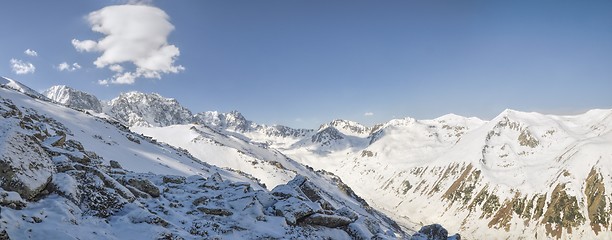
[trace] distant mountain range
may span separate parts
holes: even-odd
[[[174,100],[157,95],[134,92],[125,93],[107,103],[94,100],[93,96],[65,87],[52,87],[44,97],[73,108],[88,110],[92,115],[117,121],[134,131],[188,152],[197,159],[223,168],[232,169],[258,179],[269,189],[281,186],[296,176],[312,169],[338,177],[350,189],[343,192],[357,201],[389,216],[410,232],[430,223],[441,223],[452,232],[459,232],[468,239],[612,239],[612,109],[597,109],[575,116],[557,116],[506,110],[490,121],[450,114],[431,120],[419,120],[410,118],[396,119],[372,126],[365,126],[349,120],[334,120],[315,129],[294,129],[284,126],[269,126],[249,121],[238,112],[223,113],[207,112],[194,114]]]

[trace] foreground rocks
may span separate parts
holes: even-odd
[[[461,240],[461,236],[459,234],[451,235],[453,236],[448,236],[448,231],[439,224],[433,224],[431,225],[423,226],[420,230],[411,237],[411,240]]]

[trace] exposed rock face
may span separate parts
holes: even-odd
[[[102,105],[100,101],[96,96],[80,91],[71,88],[63,85],[58,85],[50,88],[43,92],[43,95],[54,101],[73,108],[88,110],[92,110],[99,113],[103,111]]]
[[[610,218],[612,215],[612,208],[611,203],[606,200],[606,196],[605,187],[603,183],[603,178],[602,174],[598,172],[596,168],[592,168],[590,172],[586,181],[585,191],[585,195],[590,197],[587,198],[588,215],[589,221],[590,219],[592,229],[597,233],[603,230],[605,230],[610,223]],[[609,211],[606,211],[606,207],[610,209]]]
[[[321,129],[315,134],[311,137],[311,141],[314,143],[318,143],[322,145],[323,146],[329,145],[334,141],[344,139],[344,137],[342,133],[335,128],[333,127],[329,127],[329,126],[322,129]]]

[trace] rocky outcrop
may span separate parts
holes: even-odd
[[[46,186],[50,182],[54,169],[50,156],[47,154],[34,137],[28,136],[18,132],[13,129],[5,129],[0,140],[0,185],[4,190],[17,192],[25,199],[31,199],[38,195]]]
[[[45,151],[41,145],[41,140],[33,136],[35,133],[42,138],[49,136],[49,132],[38,124],[33,122],[38,117],[27,113],[24,113],[9,101],[4,98],[0,104],[0,121],[4,124],[0,124],[0,187],[7,191],[15,191],[25,199],[32,199],[42,192],[50,181],[55,170],[49,154]]]
[[[443,227],[439,224],[433,224],[431,225],[423,226],[420,230],[411,237],[411,240],[461,240],[460,234],[456,234],[452,236],[448,236],[448,231]]]

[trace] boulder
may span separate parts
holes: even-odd
[[[119,162],[118,162],[114,160],[110,160],[110,167],[116,169],[122,169],[122,167]]]
[[[307,224],[313,225],[326,226],[324,227],[335,228],[345,226],[355,221],[346,217],[335,215],[329,215],[316,213],[304,218],[303,222]]]
[[[439,224],[433,224],[431,225],[423,226],[420,230],[411,237],[411,240],[450,240],[448,239],[456,240],[460,240],[461,238],[459,234],[456,234],[450,237],[448,235],[448,231],[443,227]]]
[[[199,207],[198,207],[197,210],[203,213],[211,215],[224,216],[229,216],[234,215],[232,214],[234,213],[229,210],[224,209],[220,208]]]
[[[155,198],[160,196],[160,191],[158,187],[156,186],[150,181],[146,179],[140,179],[132,178],[127,181],[127,184],[141,191],[150,195],[150,196]]]
[[[280,200],[274,204],[273,208],[274,208],[277,216],[283,216],[288,224],[292,225],[296,225],[299,220],[316,212],[321,210],[318,204],[301,200],[294,197],[291,197],[286,199]]]

